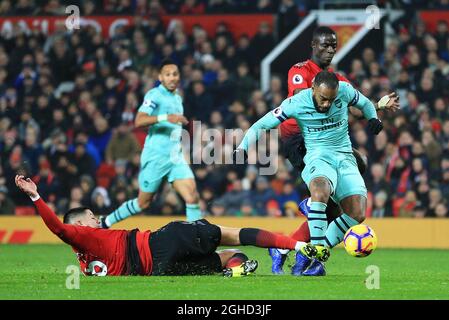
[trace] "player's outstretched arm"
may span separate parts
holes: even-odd
[[[257,141],[260,137],[261,133],[265,130],[276,128],[278,125],[289,118],[289,115],[286,109],[291,109],[285,107],[286,105],[286,101],[288,101],[287,103],[291,103],[291,98],[284,100],[284,102],[279,107],[269,112],[261,118],[248,129],[241,143],[237,148],[237,150],[241,149],[247,151],[249,147]]]
[[[33,202],[37,209],[39,214],[42,218],[49,229],[60,238],[64,241],[64,237],[68,237],[73,226],[63,224],[56,215],[40,197],[37,191],[37,186],[30,178],[26,178],[21,175],[16,175],[15,179],[15,183],[18,188],[29,196]]]
[[[345,89],[349,99],[349,105],[361,110],[364,116],[368,121],[368,128],[372,134],[377,135],[383,128],[383,124],[378,118],[375,106],[370,100],[357,90],[352,87],[349,83],[343,83],[343,91]]]

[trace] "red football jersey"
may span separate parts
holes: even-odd
[[[306,89],[312,87],[312,82],[315,76],[322,70],[316,63],[309,59],[309,60],[295,64],[289,69],[288,76],[288,97],[294,96],[294,90],[299,89]],[[280,129],[281,137],[286,138],[293,135],[298,134],[300,130],[295,119],[289,119],[280,124]],[[336,73],[338,79],[341,81],[349,82],[349,80],[343,76],[338,73]],[[328,68],[327,71],[334,72],[332,68]]]
[[[111,275],[128,275],[126,264],[127,244],[127,238],[130,231],[122,230],[112,230],[65,224],[61,222],[57,216],[47,205],[41,198],[34,202],[41,216],[48,228],[64,242],[71,245],[78,258],[82,272],[87,275],[96,275],[100,276]],[[141,262],[143,275],[150,275],[152,268],[152,261],[149,243],[150,231],[136,233],[136,242]]]

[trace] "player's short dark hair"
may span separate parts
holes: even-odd
[[[169,58],[164,58],[159,65],[159,72],[161,72],[164,66],[169,65],[176,65],[179,69],[179,67],[175,61]]]
[[[339,81],[335,73],[327,71],[320,71],[315,77],[313,81],[313,85],[317,87],[323,84],[327,87],[331,89],[335,89],[339,86]]]
[[[336,35],[335,31],[330,28],[326,26],[319,26],[321,27],[317,27],[313,32],[312,40],[313,38],[313,40],[317,39],[322,36],[325,35]]]
[[[71,224],[75,218],[87,212],[85,211],[90,209],[87,207],[76,207],[78,208],[73,208],[69,210],[64,214],[63,221],[64,224]]]

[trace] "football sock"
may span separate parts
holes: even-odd
[[[241,228],[239,235],[241,245],[249,245],[266,248],[276,248],[294,250],[299,250],[298,248],[302,247],[305,243],[297,241],[289,237],[282,235],[273,233],[265,230],[253,228]]]
[[[290,237],[297,241],[301,242],[309,242],[310,240],[310,235],[309,230],[308,223],[306,220],[301,226],[290,235]],[[284,255],[289,253],[290,250],[286,249],[278,249],[279,252]]]
[[[138,202],[137,198],[133,199],[125,202],[118,208],[106,217],[105,221],[106,225],[110,227],[111,226],[116,223],[125,219],[142,211],[138,204]]]
[[[227,262],[225,268],[230,268],[235,267],[240,265],[244,262],[248,260],[248,258],[244,253],[238,252],[240,253],[235,253]]]
[[[186,211],[187,221],[195,221],[203,218],[202,217],[202,216],[199,204],[198,203],[196,204],[186,204]]]
[[[331,247],[338,245],[343,239],[346,232],[349,228],[360,223],[346,214],[344,213],[330,223],[325,235],[325,240],[327,244]]]
[[[298,241],[309,242],[310,240],[310,235],[309,226],[307,221],[305,221],[298,229],[294,231],[291,235],[292,238]]]
[[[325,203],[319,202],[311,202],[310,211],[308,215],[308,225],[310,232],[310,240],[313,245],[326,245],[325,236],[326,230],[328,226],[327,218],[325,213],[327,206]]]

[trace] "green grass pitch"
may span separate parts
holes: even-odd
[[[63,245],[0,245],[0,299],[158,299],[195,300],[200,299],[213,300],[247,300],[282,299],[286,300],[309,299],[449,299],[449,250],[378,249],[368,258],[352,258],[341,249],[334,249],[327,265],[328,276],[324,277],[294,277],[289,275],[275,276],[270,274],[270,260],[266,250],[248,247],[242,248],[250,257],[259,261],[259,268],[255,275],[239,278],[224,278],[220,276],[150,277],[81,277],[79,289],[72,290],[66,289],[66,280],[69,275],[65,273],[67,265],[77,265],[77,261],[70,247]],[[365,282],[370,275],[366,272],[368,267],[373,265],[379,268],[379,289],[367,289]],[[293,261],[292,254],[289,261]]]

